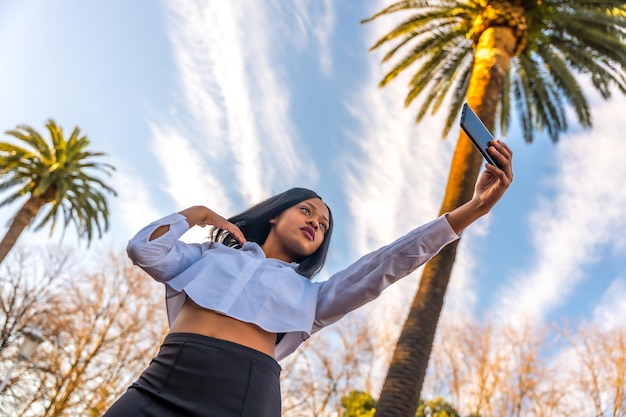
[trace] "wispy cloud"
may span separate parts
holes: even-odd
[[[165,206],[171,206],[173,212],[197,204],[205,204],[219,213],[232,214],[232,208],[222,186],[210,173],[200,153],[195,151],[191,142],[185,138],[181,137],[178,131],[161,126],[151,125],[153,144],[152,152],[164,172],[159,183],[172,200],[170,205],[162,201],[156,204],[156,196],[152,194],[154,183],[149,184],[140,172],[136,172],[127,164],[119,163],[115,165],[120,167],[113,177],[113,186],[118,192],[118,198],[112,201],[117,205],[114,213],[122,213],[120,220],[125,230],[131,234],[137,231],[149,221],[154,220],[166,214],[161,210]],[[206,239],[207,231],[193,229],[185,236],[185,240],[196,241]],[[122,237],[127,240],[128,235]]]
[[[227,194],[224,188],[211,172],[209,165],[204,157],[203,153],[197,150],[191,141],[181,136],[177,130],[152,125],[153,151],[164,172],[164,188],[175,202],[176,207],[183,208],[202,203],[206,204],[219,213],[230,213],[232,209],[228,201]]]
[[[145,182],[140,172],[134,171],[134,166],[115,159],[110,163],[119,168],[111,178],[111,186],[115,189],[118,194],[117,198],[110,200],[112,220],[111,224],[118,224],[123,227],[111,231],[108,236],[109,240],[127,241],[132,234],[138,231],[141,227],[145,226],[147,221],[158,218],[165,215],[155,208],[148,191],[149,187]],[[122,235],[115,236],[115,233],[122,233]]]
[[[267,12],[266,3],[258,1],[219,2],[209,1],[191,3],[178,0],[171,0],[167,4],[171,16],[168,20],[169,33],[180,75],[184,104],[193,116],[192,126],[186,133],[193,132],[196,136],[191,140],[195,148],[205,150],[207,159],[213,162],[209,167],[220,180],[236,181],[239,196],[245,204],[259,201],[276,188],[283,188],[299,178],[315,176],[315,168],[307,157],[296,151],[298,142],[293,125],[289,120],[289,92],[280,79],[280,62],[276,62],[274,48],[279,48],[281,44],[276,44],[272,30],[272,16]],[[226,160],[232,161],[231,165],[224,164]]]
[[[555,159],[556,173],[550,182],[553,193],[545,197],[530,219],[535,251],[535,260],[529,271],[521,271],[503,295],[499,315],[515,321],[521,317],[531,315],[536,319],[541,319],[553,309],[567,302],[568,297],[584,279],[594,279],[582,269],[602,260],[601,248],[615,249],[624,245],[622,234],[615,232],[626,228],[626,221],[623,215],[626,204],[626,163],[626,152],[621,142],[621,134],[613,121],[622,117],[621,113],[626,103],[626,99],[620,97],[608,102],[593,99],[592,106],[595,118],[594,129],[564,136],[557,147]]]
[[[386,69],[380,66],[380,54],[372,53],[369,59],[370,65],[360,90],[346,100],[346,106],[359,127],[355,132],[348,134],[357,151],[346,160],[346,193],[355,224],[353,228],[356,240],[356,251],[363,252],[385,243],[436,215],[439,207],[448,170],[453,142],[440,140],[443,123],[441,115],[425,118],[418,126],[414,124],[415,107],[404,108],[403,101],[406,94],[406,77],[401,77],[381,90],[377,86]],[[393,23],[387,22],[374,22],[364,27],[365,43],[369,44],[391,28]]]
[[[597,324],[598,328],[605,330],[615,329],[624,326],[624,317],[626,317],[626,277],[619,277],[613,281],[604,294],[600,302],[593,313],[592,321]]]
[[[294,0],[293,2],[295,19],[285,20],[287,21],[294,20],[297,36],[291,37],[299,49],[307,48],[310,44],[309,37],[313,37],[321,70],[327,76],[331,76],[333,63],[332,56],[332,37],[335,27],[335,17],[332,0],[323,0],[312,2],[304,0]],[[278,0],[278,5],[284,5],[284,1]],[[291,29],[288,33],[294,33]]]

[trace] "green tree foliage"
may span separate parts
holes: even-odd
[[[343,417],[373,417],[375,410],[376,402],[369,393],[352,389],[349,394],[341,398],[341,404],[344,410]]]
[[[415,415],[417,417],[460,417],[460,416],[453,406],[440,397],[438,397],[432,400],[420,400],[419,405],[417,411]]]
[[[22,232],[39,214],[39,221],[35,227],[36,231],[49,224],[51,234],[59,220],[65,229],[70,223],[74,224],[80,238],[86,238],[89,244],[96,231],[99,238],[108,228],[109,211],[105,193],[116,195],[114,190],[94,174],[101,173],[108,175],[115,169],[112,165],[93,161],[105,153],[88,151],[90,142],[86,136],[81,135],[79,127],[75,127],[70,136],[66,139],[61,128],[53,120],[49,120],[46,125],[50,138],[50,143],[30,126],[22,125],[5,133],[20,141],[25,146],[19,146],[10,142],[0,142],[0,191],[8,194],[0,203],[0,208],[25,199],[24,203],[11,220],[8,230],[0,243],[0,263],[4,260]]]
[[[342,417],[373,417],[376,410],[376,400],[367,392],[356,390],[351,390],[348,395],[342,397],[341,402],[344,412]],[[439,397],[430,400],[420,400],[418,408],[414,417],[461,417],[454,407],[443,398]]]

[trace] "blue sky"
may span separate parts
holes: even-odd
[[[416,108],[403,108],[406,77],[401,77],[383,90],[376,87],[384,72],[379,53],[368,53],[367,48],[397,21],[400,15],[360,26],[359,21],[382,8],[388,1],[275,0],[201,1],[175,0],[152,1],[2,0],[0,4],[0,127],[3,131],[25,123],[43,131],[46,119],[53,118],[69,132],[77,124],[92,141],[92,150],[106,152],[117,170],[111,180],[120,195],[111,202],[112,228],[103,241],[90,249],[121,248],[132,234],[149,221],[191,205],[204,204],[227,217],[264,198],[293,186],[309,187],[319,192],[331,207],[337,222],[331,253],[320,280],[371,250],[437,215],[458,130],[441,140],[442,114],[430,116],[417,126],[413,123]],[[594,129],[585,131],[570,117],[570,129],[556,145],[540,134],[532,145],[525,144],[515,124],[505,139],[514,151],[515,182],[497,208],[465,232],[445,302],[444,318],[459,314],[497,317],[509,322],[529,318],[541,322],[568,318],[598,323],[603,327],[618,325],[626,314],[626,153],[622,138],[625,122],[626,99],[617,93],[609,102],[601,100],[581,77],[592,105]],[[366,308],[382,311],[406,311],[419,277],[415,273]],[[26,232],[20,242],[42,242],[48,234]],[[194,229],[184,239],[200,240],[207,231]],[[15,208],[0,210],[1,225],[14,212]]]

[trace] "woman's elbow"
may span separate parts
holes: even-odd
[[[131,239],[128,243],[126,247],[126,252],[128,256],[133,263],[134,265],[138,264],[141,257],[143,245],[140,245],[135,239]]]

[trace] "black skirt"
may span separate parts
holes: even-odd
[[[103,417],[171,417],[178,416],[201,417],[281,417],[280,373],[281,369],[275,359],[259,351],[231,342],[191,333],[174,333],[166,336],[158,354],[143,373],[113,405]]]

